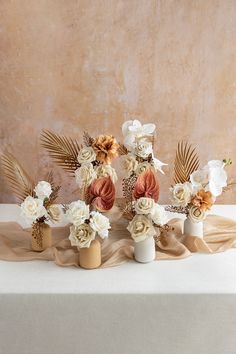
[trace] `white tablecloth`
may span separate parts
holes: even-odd
[[[195,254],[189,258],[183,260],[154,262],[147,264],[129,262],[119,267],[89,271],[71,268],[61,268],[50,262],[0,262],[0,354],[78,354],[147,354],[151,353],[170,354],[236,354],[236,250],[231,250],[225,253],[211,255]],[[16,221],[25,226],[20,216],[18,207],[13,205],[0,205],[0,221]],[[236,206],[214,206],[213,213],[236,219]]]

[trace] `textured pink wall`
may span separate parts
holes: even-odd
[[[1,0],[1,19],[0,44],[1,48],[0,83],[0,151],[8,150],[14,153],[35,176],[42,178],[46,169],[52,168],[53,164],[41,148],[38,139],[41,129],[45,128],[80,139],[84,128],[95,135],[101,132],[113,133],[121,139],[121,123],[128,118],[138,116],[145,122],[155,122],[158,128],[156,154],[159,159],[170,164],[164,177],[160,176],[162,187],[162,201],[167,201],[168,188],[171,182],[172,164],[177,141],[186,138],[197,145],[203,164],[209,159],[231,157],[235,162],[230,175],[236,179],[236,52],[235,48],[236,30],[236,0],[200,0],[196,1],[182,0],[68,0]],[[57,167],[54,172],[64,189],[63,198],[66,202],[74,198],[73,192],[76,187],[73,180]],[[0,202],[14,201],[5,183],[1,178],[0,183]],[[220,197],[219,202],[236,202],[235,190]]]

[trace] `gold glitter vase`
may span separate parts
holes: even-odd
[[[82,268],[89,269],[93,269],[98,268],[101,264],[101,245],[99,241],[97,240],[93,240],[89,248],[81,248],[79,249],[80,253],[80,265]]]
[[[51,233],[51,227],[45,223],[43,222],[34,222],[32,226],[32,236],[31,241],[32,249],[39,252],[44,250],[47,248],[51,247],[52,240]]]

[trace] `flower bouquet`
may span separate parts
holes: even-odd
[[[207,213],[215,202],[217,197],[220,196],[227,186],[227,174],[225,170],[225,167],[231,164],[231,160],[211,160],[203,168],[199,168],[199,159],[193,148],[187,143],[180,142],[176,153],[175,164],[175,185],[170,188],[170,197],[172,205],[167,207],[166,210],[174,212],[186,214],[186,219],[184,223],[184,234],[203,238],[203,222],[207,214]]]
[[[110,226],[109,219],[98,211],[90,211],[90,206],[83,201],[79,200],[74,202],[65,207],[65,213],[68,220],[72,225],[70,228],[70,233],[69,238],[71,245],[79,248],[80,252],[80,266],[86,269],[93,269],[99,267],[101,264],[101,245],[96,236],[98,236],[102,239],[108,238]]]
[[[54,159],[56,163],[68,172],[73,174],[81,191],[81,199],[94,206],[98,211],[105,212],[109,210],[113,207],[115,200],[115,187],[114,185],[118,178],[115,170],[111,165],[112,160],[118,156],[120,147],[115,138],[111,135],[100,135],[96,138],[92,138],[87,132],[84,132],[83,141],[84,139],[84,146],[79,145],[77,141],[48,131],[44,131],[41,136],[42,146],[46,148],[50,156]]]

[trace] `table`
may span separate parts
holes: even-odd
[[[147,354],[151,353],[170,354],[230,354],[236,352],[236,250],[231,250],[225,253],[210,255],[196,254],[184,260],[154,262],[147,264],[139,264],[131,261],[119,267],[86,271],[81,269],[61,268],[50,262],[0,262],[0,354],[68,354],[72,353],[87,354]],[[0,205],[0,221],[18,221],[22,226],[26,226],[20,215],[17,205]],[[236,206],[215,205],[211,212],[236,219]]]

